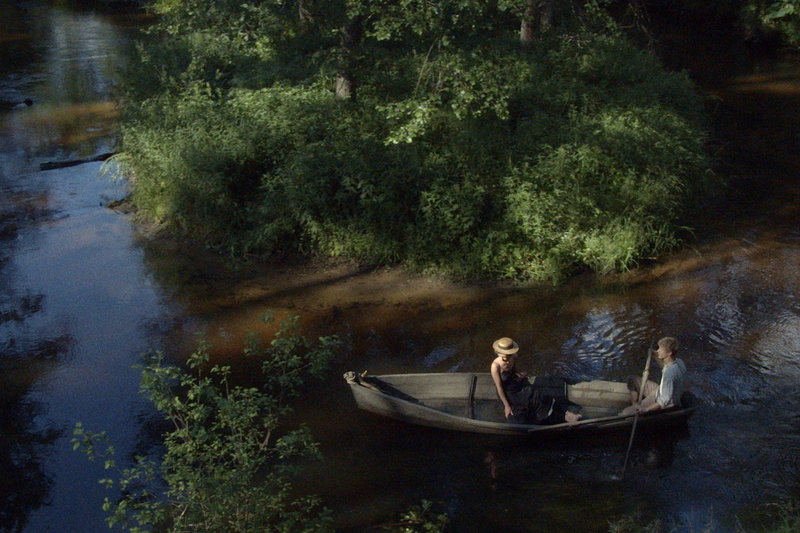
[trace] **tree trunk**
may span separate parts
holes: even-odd
[[[356,93],[356,83],[353,75],[353,71],[355,66],[355,53],[356,49],[360,43],[362,30],[360,16],[349,21],[345,26],[341,28],[341,45],[342,55],[339,72],[337,75],[335,85],[335,94],[337,98],[344,99],[355,99]]]
[[[554,5],[552,0],[527,0],[527,6],[522,16],[520,32],[520,41],[523,46],[529,46],[534,42],[537,36],[550,30],[552,26]]]
[[[302,24],[310,24],[314,22],[313,17],[309,10],[305,6],[303,0],[299,0],[297,3],[298,11],[298,18]]]
[[[520,32],[520,41],[523,46],[529,46],[534,42],[536,34],[535,26],[538,13],[538,0],[528,0],[527,5],[522,18]]]

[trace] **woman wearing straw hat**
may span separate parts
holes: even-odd
[[[491,374],[496,387],[498,395],[504,406],[504,413],[506,418],[513,423],[528,424],[557,424],[565,421],[572,422],[580,420],[581,416],[563,409],[554,398],[543,395],[537,390],[533,388],[527,378],[526,374],[518,372],[515,367],[516,356],[519,349],[518,344],[509,337],[503,337],[493,343],[494,352],[496,356],[491,365]]]

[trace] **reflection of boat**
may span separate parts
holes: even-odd
[[[598,380],[581,382],[574,382],[558,377],[543,376],[531,378],[533,386],[541,389],[542,393],[553,397],[566,408],[581,413],[584,418],[577,422],[549,425],[515,424],[507,422],[491,376],[487,373],[443,373],[405,374],[370,376],[348,372],[344,375],[359,408],[405,422],[448,430],[501,435],[565,435],[631,427],[634,415],[618,416],[619,411],[630,404],[630,397],[625,383]],[[661,426],[674,422],[684,423],[694,410],[689,404],[640,414],[636,427]]]

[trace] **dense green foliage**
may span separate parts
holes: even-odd
[[[520,20],[539,20],[526,1],[365,0],[327,1],[160,0],[154,4],[162,17],[127,79],[122,161],[134,185],[133,200],[145,217],[238,253],[302,254],[349,257],[376,264],[403,262],[427,271],[464,276],[557,279],[583,265],[602,272],[629,267],[676,244],[686,211],[714,187],[706,156],[702,104],[685,74],[665,72],[652,54],[630,45],[595,3],[553,3],[554,11],[532,40],[520,39]]]
[[[747,2],[745,9],[745,16],[751,16],[755,18],[764,25],[774,28],[780,33],[787,42],[796,47],[800,47],[800,0],[774,0],[770,1],[753,1]]]
[[[232,383],[230,366],[210,365],[208,346],[201,344],[198,351],[189,357],[185,368],[166,364],[160,355],[151,356],[143,368],[141,389],[169,425],[164,437],[163,458],[137,457],[134,465],[121,471],[117,470],[113,448],[104,434],[92,433],[79,424],[75,427],[74,447],[83,450],[92,459],[103,458],[106,469],[116,470],[119,478],[102,480],[109,488],[116,487],[123,494],[119,500],[105,502],[109,525],[119,525],[133,532],[152,530],[176,532],[323,532],[332,530],[331,519],[315,497],[297,497],[292,494],[290,481],[299,458],[317,456],[317,446],[305,427],[291,431],[278,431],[291,409],[289,402],[301,392],[302,385],[309,378],[323,375],[338,340],[324,336],[315,347],[296,331],[296,319],[287,322],[267,347],[253,335],[244,354],[260,359],[264,382],[256,388]]]
[[[450,524],[449,517],[445,514],[436,512],[433,508],[433,503],[427,500],[423,500],[420,505],[413,505],[401,514],[399,522],[388,525],[382,525],[381,530],[387,533],[443,533],[448,530]]]

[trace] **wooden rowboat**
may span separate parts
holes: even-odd
[[[348,371],[344,376],[360,409],[409,423],[447,430],[499,435],[550,435],[587,433],[602,430],[630,428],[633,423],[634,415],[620,416],[619,412],[630,404],[630,396],[625,383],[598,380],[578,382],[571,382],[561,377],[543,376],[530,378],[532,385],[555,399],[566,408],[583,415],[583,420],[552,425],[517,424],[508,422],[504,417],[503,407],[489,373],[436,373],[369,376]],[[693,411],[685,394],[683,405],[639,414],[637,425],[644,429],[649,426],[663,427],[675,423],[685,423]]]

